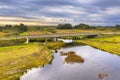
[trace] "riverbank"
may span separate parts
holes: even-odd
[[[25,44],[26,40],[27,39],[13,39],[11,40],[0,40],[0,47],[12,46]]]
[[[43,45],[49,48],[50,49],[55,50],[59,49],[65,45],[65,43],[61,41],[57,41],[53,42],[54,41],[51,41],[47,42]]]
[[[118,55],[120,55],[120,36],[113,36],[115,37],[111,37],[99,38],[90,39],[82,40],[77,40],[77,43],[83,43],[94,47],[108,52]]]
[[[20,76],[29,69],[33,68],[34,67],[40,67],[48,64],[51,63],[51,62],[53,58],[52,51],[46,47],[38,43],[31,43],[26,45],[12,46],[4,47],[0,47],[0,75],[1,73],[0,78],[0,80],[19,80]]]

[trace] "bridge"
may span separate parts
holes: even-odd
[[[30,38],[28,39],[39,38],[56,38],[65,37],[69,37],[82,36],[93,36],[97,35],[95,36],[99,35],[95,33],[71,33],[69,34],[45,34],[33,35],[21,36],[7,37],[1,37],[0,40],[6,40],[17,39]]]
[[[86,36],[99,35],[97,34],[85,33],[73,33],[69,34],[48,34],[36,35],[30,35],[26,37],[31,38],[54,38],[65,37],[69,37],[82,36]]]
[[[20,36],[8,37],[4,37],[0,38],[0,40],[7,40],[18,39],[22,39],[26,38],[27,39],[26,43],[30,42],[29,41],[29,39],[42,38],[54,38],[52,39],[56,40],[56,38],[65,37],[70,37],[83,36],[97,36],[99,34],[93,33],[72,33],[68,34],[44,34],[34,35]]]

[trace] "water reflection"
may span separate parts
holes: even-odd
[[[109,75],[105,73],[100,73],[99,72],[98,77],[102,80],[108,77]]]
[[[57,39],[58,41],[62,41],[66,43],[71,43],[75,40],[69,39]]]
[[[21,80],[120,80],[120,57],[118,56],[113,55],[103,51],[93,48],[89,46],[74,46],[76,47],[65,48],[60,50],[59,49],[57,54],[55,53],[53,53],[55,58],[52,63],[51,65],[46,66],[42,68],[35,68],[31,70],[26,74],[21,77]],[[64,61],[66,57],[67,56],[60,56],[61,53],[59,52],[69,52],[72,51],[76,52],[75,54],[83,58],[85,62],[82,64],[77,63],[71,64],[69,64],[65,63],[64,65]],[[108,75],[108,76],[106,75],[107,73]]]

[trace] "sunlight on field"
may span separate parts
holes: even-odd
[[[0,32],[0,37],[4,36],[5,34],[6,33]]]
[[[120,36],[116,36],[114,37],[102,38],[97,38],[94,40],[98,41],[107,42],[116,43],[114,42],[119,43],[120,43]]]

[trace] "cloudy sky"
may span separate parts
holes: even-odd
[[[30,25],[55,25],[61,23],[70,23],[74,25],[77,24],[82,23],[86,23],[92,25],[111,25],[120,24],[120,0],[0,0],[0,24],[17,24],[22,23]]]

